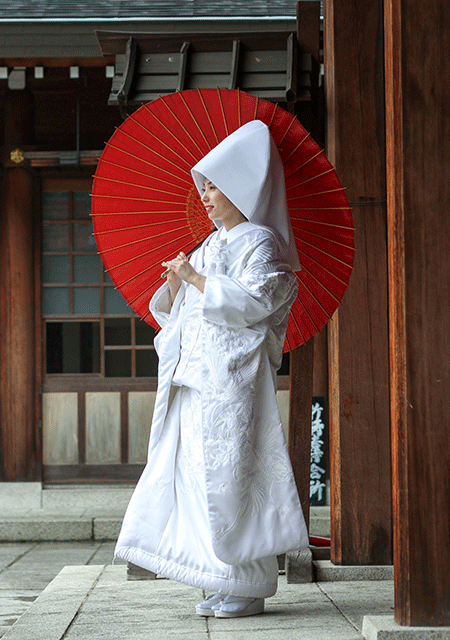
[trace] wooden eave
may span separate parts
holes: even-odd
[[[296,35],[292,32],[182,34],[133,34],[97,31],[96,35],[103,55],[108,56],[115,55],[116,65],[109,102],[125,111],[128,106],[135,107],[158,97],[178,90],[209,87],[238,88],[251,94],[276,102],[292,102],[311,99],[312,55],[299,53]]]

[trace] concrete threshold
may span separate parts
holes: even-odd
[[[360,566],[346,565],[335,565],[329,560],[317,560],[313,561],[314,575],[315,582],[364,581],[380,581],[393,580],[394,574],[392,565],[381,566],[375,565],[364,565]]]
[[[365,616],[363,622],[362,635],[368,640],[450,640],[450,627],[406,627],[398,625],[395,621],[393,616]]]

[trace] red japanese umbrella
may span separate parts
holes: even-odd
[[[149,300],[161,283],[162,261],[173,258],[179,251],[190,252],[214,230],[191,178],[190,169],[225,137],[247,122],[258,118],[267,125],[278,148],[284,165],[289,212],[302,269],[297,273],[299,292],[291,311],[284,350],[288,351],[305,342],[323,327],[337,308],[348,285],[354,258],[354,234],[351,211],[344,190],[331,164],[297,119],[279,106],[237,90],[217,89],[198,89],[173,93],[145,104],[126,119],[109,140],[101,156],[94,178],[92,198],[92,213],[97,246],[105,266],[118,290],[137,314],[156,329],[158,325],[148,310]]]

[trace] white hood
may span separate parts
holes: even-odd
[[[265,226],[273,230],[278,239],[283,260],[289,264],[294,271],[301,270],[287,207],[285,181],[282,161],[268,128],[262,121],[254,120],[242,126],[222,141],[191,169],[192,177],[201,196],[205,179],[209,180],[235,205],[248,220],[255,224]],[[218,220],[216,226],[222,226]]]

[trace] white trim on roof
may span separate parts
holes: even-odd
[[[246,21],[250,22],[267,21],[280,21],[284,20],[293,21],[297,20],[295,15],[289,16],[219,16],[209,17],[199,16],[195,17],[191,16],[171,17],[131,17],[107,18],[100,16],[96,17],[74,18],[40,18],[36,17],[26,18],[0,18],[0,23],[28,23],[32,24],[39,23],[79,23],[102,22],[117,23],[146,22],[150,23],[155,22],[197,22]]]

